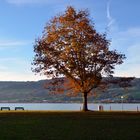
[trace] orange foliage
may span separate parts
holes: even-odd
[[[119,54],[116,50],[110,51],[109,49],[110,41],[106,39],[106,34],[99,34],[96,30],[91,20],[90,20],[88,12],[83,10],[77,12],[74,8],[70,6],[65,12],[65,13],[55,17],[48,23],[44,29],[43,36],[36,41],[34,48],[35,55],[33,65],[37,66],[32,70],[37,73],[41,72],[57,81],[57,82],[51,83],[53,86],[48,86],[51,91],[58,89],[57,92],[58,93],[66,90],[59,89],[60,87],[57,80],[61,77],[66,77],[68,82],[64,83],[61,79],[61,84],[63,84],[63,88],[69,89],[71,93],[76,95],[81,93],[85,99],[92,90],[100,85],[102,80],[103,75],[111,76],[113,73],[116,65],[122,64],[125,57],[123,54]],[[53,87],[56,85],[56,88]]]

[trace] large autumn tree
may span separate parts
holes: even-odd
[[[62,76],[67,78],[67,82],[68,89],[72,92],[78,93],[82,94],[83,100],[83,110],[86,111],[88,110],[87,103],[87,97],[91,92],[95,88],[99,87],[101,84],[103,76],[111,76],[114,72],[115,66],[123,63],[124,55],[119,53],[115,50],[109,50],[110,41],[106,39],[106,35],[98,33],[95,28],[93,22],[90,20],[88,11],[84,10],[76,11],[73,7],[69,6],[66,10],[64,14],[58,15],[53,18],[48,23],[45,27],[42,37],[36,40],[34,48],[35,55],[33,63],[36,67],[32,70],[37,73],[43,72],[46,76],[55,79],[51,90],[54,89],[54,85],[59,82],[63,80]],[[60,86],[57,87],[60,88]]]

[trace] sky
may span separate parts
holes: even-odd
[[[65,11],[67,6],[72,6],[78,10],[83,9],[89,9],[90,17],[93,21],[98,32],[102,33],[107,32],[107,38],[111,40],[110,49],[115,49],[119,52],[125,54],[127,58],[122,65],[116,66],[115,72],[114,76],[131,76],[140,77],[140,6],[140,0],[0,0],[0,81],[34,81],[43,79],[47,78],[44,76],[36,75],[31,71],[32,63],[34,57],[33,46],[35,43],[35,39],[41,36],[45,26],[47,22],[51,19],[56,15]]]

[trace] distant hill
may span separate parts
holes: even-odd
[[[49,94],[48,90],[45,89],[44,86],[45,83],[51,81],[49,80],[40,80],[42,81],[32,82],[0,82],[0,101],[1,103],[10,102],[16,103],[37,102],[60,102],[82,102],[82,98],[81,96],[75,97],[70,97],[64,94],[59,95],[55,95]],[[130,87],[126,90],[123,89],[117,86],[111,85],[110,86],[106,91],[102,92],[97,91],[97,94],[98,95],[89,97],[89,102],[121,102],[121,96],[124,96],[123,102],[140,102],[140,78],[137,78],[132,81],[132,87]]]

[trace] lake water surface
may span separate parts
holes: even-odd
[[[82,104],[72,103],[0,103],[0,107],[10,107],[11,110],[14,110],[16,106],[17,107],[24,107],[25,110],[81,110],[82,108]],[[102,105],[104,110],[119,110],[123,111],[121,110],[128,111],[140,111],[140,103],[138,104],[130,104],[130,103],[128,104],[124,103],[116,104],[112,103],[106,104],[102,103],[100,104],[96,103],[98,104],[88,104],[88,108],[91,110],[98,110],[98,108],[101,104]]]

